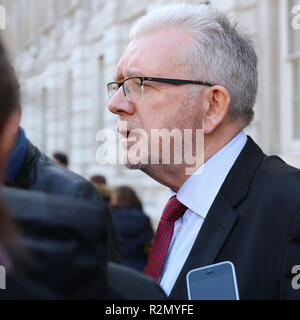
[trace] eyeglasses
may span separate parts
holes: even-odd
[[[168,84],[174,85],[193,84],[208,86],[214,86],[211,84],[206,82],[190,80],[172,79],[164,78],[142,77],[131,77],[126,79],[121,82],[111,82],[107,84],[108,95],[110,100],[117,92],[122,85],[123,89],[123,92],[129,102],[135,102],[139,100],[143,96],[144,92],[144,81],[150,81]]]

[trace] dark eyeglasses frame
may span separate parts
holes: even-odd
[[[119,88],[120,88],[122,85],[124,94],[126,97],[126,94],[124,86],[124,82],[130,79],[139,79],[141,82],[141,87],[143,86],[143,82],[146,81],[151,81],[156,82],[169,84],[176,85],[191,84],[195,84],[207,86],[214,86],[214,85],[207,82],[193,80],[173,79],[167,78],[145,77],[140,77],[134,76],[136,77],[131,77],[127,78],[120,82],[111,82],[107,84],[107,88],[109,93],[109,86],[113,84],[118,84]]]

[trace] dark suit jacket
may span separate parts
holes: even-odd
[[[227,176],[206,217],[190,253],[170,294],[170,299],[187,299],[186,275],[189,270],[211,264],[229,260],[235,265],[240,299],[300,299],[300,291],[292,288],[292,278],[296,275],[291,273],[293,265],[300,265],[300,170],[289,166],[277,156],[266,156],[249,136],[248,141]]]

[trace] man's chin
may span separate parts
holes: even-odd
[[[123,155],[123,164],[124,164],[126,168],[133,170],[142,170],[148,166],[150,162],[148,161],[151,160],[146,157],[148,156],[139,157],[139,158],[126,154],[128,155]]]
[[[146,168],[148,166],[145,164],[140,163],[134,164],[133,164],[129,162],[127,162],[126,164],[125,162],[125,167],[131,170],[142,170]]]

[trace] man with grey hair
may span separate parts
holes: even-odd
[[[156,9],[140,19],[131,29],[130,42],[118,65],[115,81],[108,84],[108,92],[110,97],[109,110],[119,116],[119,131],[123,137],[127,168],[139,169],[170,189],[170,198],[162,214],[145,272],[157,280],[171,299],[187,299],[186,274],[193,269],[224,261],[231,261],[235,267],[240,299],[287,299],[300,297],[300,291],[292,287],[292,267],[300,264],[300,171],[287,165],[278,157],[265,155],[252,139],[244,133],[243,128],[251,123],[257,88],[257,59],[253,44],[247,35],[224,15],[208,5],[175,4]],[[174,157],[169,163],[164,159],[162,139],[155,145],[148,145],[149,137],[161,130],[176,130],[183,134],[187,129],[192,132],[189,141],[175,142],[171,147]],[[191,168],[191,161],[175,161],[176,150],[183,150],[182,158],[190,151],[196,163],[188,175],[186,170]],[[197,140],[199,130],[203,133],[202,140]],[[198,153],[199,145],[203,145],[202,152]],[[203,159],[202,163],[196,162],[199,158]],[[184,149],[176,148],[184,144]]]

